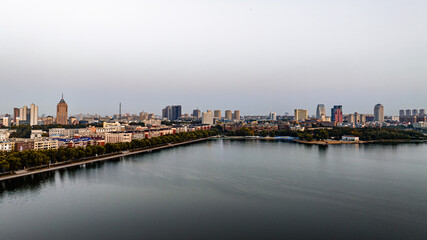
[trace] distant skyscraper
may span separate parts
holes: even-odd
[[[8,127],[10,126],[10,121],[9,117],[3,117],[3,122],[2,120],[3,126]]]
[[[412,112],[413,117],[414,116],[418,115],[418,110],[417,109],[413,109]]]
[[[294,112],[294,119],[295,121],[299,121],[303,120],[308,119],[308,111],[303,109],[295,109]]]
[[[233,115],[231,110],[226,110],[225,113],[225,118],[230,121],[234,120],[233,119]]]
[[[406,112],[406,116],[411,116],[411,110],[410,109],[406,109],[405,114]]]
[[[233,121],[234,120],[240,121],[240,110],[235,110],[233,115],[234,115]]]
[[[59,124],[63,125],[67,125],[68,115],[68,106],[63,97],[63,94],[62,97],[60,101],[57,105],[56,123]]]
[[[405,110],[401,109],[400,111],[399,109],[399,115],[400,117],[405,116]]]
[[[17,118],[19,118],[20,114],[19,116],[20,112],[20,109],[18,108],[14,108],[14,112],[13,119],[16,124]]]
[[[163,109],[162,110],[162,116],[163,120],[165,118],[169,120],[171,120],[172,116],[172,108],[171,106],[167,106]]]
[[[181,105],[174,105],[170,106],[166,106],[162,111],[162,118],[166,118],[171,121],[173,121],[178,120],[181,116],[181,109],[182,109]]]
[[[201,117],[201,111],[199,109],[195,109],[194,111],[193,109],[193,113],[192,116],[197,119],[200,119]]]
[[[177,120],[181,117],[182,113],[182,106],[180,105],[173,105],[172,108],[172,115],[171,120],[173,121]]]
[[[419,114],[421,115],[425,115],[426,114],[426,110],[424,109],[419,109]]]
[[[26,105],[24,106],[20,109],[20,121],[26,121],[27,119],[27,114],[28,110],[27,112],[28,109]]]
[[[342,123],[343,121],[343,116],[342,105],[335,105],[331,110],[331,122],[334,122],[335,124]]]
[[[324,104],[318,104],[316,111],[316,119],[318,119],[322,120],[324,118],[321,116],[326,116],[326,110]]]
[[[221,119],[222,115],[221,117],[221,110],[215,110],[214,113],[214,117],[217,119]]]
[[[377,104],[376,106],[375,104],[374,111],[374,115],[375,121],[380,122],[384,122],[384,109],[383,105],[379,104]]]
[[[119,121],[120,121],[122,117],[121,108],[121,101],[119,104],[119,113],[118,117]]]
[[[269,117],[270,120],[276,121],[277,119],[277,114],[274,112],[270,112]]]
[[[208,112],[203,112],[202,115],[202,124],[204,124],[213,125],[214,123],[214,116],[211,110],[206,111]]]
[[[30,120],[30,124],[31,126],[38,125],[38,106],[34,105],[36,104],[31,104]]]

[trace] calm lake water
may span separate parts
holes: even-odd
[[[7,181],[0,184],[0,239],[214,239],[427,239],[427,144],[373,145],[349,145],[322,147],[280,142],[223,140],[213,140],[205,142],[73,168]]]

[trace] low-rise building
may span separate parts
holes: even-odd
[[[131,142],[132,140],[132,133],[105,133],[105,142],[108,143],[114,143],[127,142]]]
[[[17,138],[19,139],[12,139],[12,140],[14,143],[14,150],[19,151],[34,150],[34,140],[21,138]]]
[[[10,135],[10,132],[6,130],[0,130],[0,141],[7,141]]]
[[[38,139],[42,138],[43,132],[42,130],[33,130],[32,129],[30,138],[33,139]]]
[[[59,147],[59,145],[58,140],[48,139],[39,139],[34,141],[34,150],[43,150],[54,149],[58,149]]]
[[[0,142],[0,151],[7,151],[5,152],[13,151],[14,147],[14,146],[13,142]]]
[[[345,136],[342,136],[342,140],[345,141],[359,141],[359,137],[347,135],[343,135]]]
[[[414,123],[413,126],[414,128],[419,129],[427,129],[427,122],[417,122],[419,123]]]

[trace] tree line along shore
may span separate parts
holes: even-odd
[[[284,136],[295,137],[304,143],[312,143],[330,141],[328,142],[339,141],[343,138],[341,137],[348,135],[358,137],[362,143],[376,142],[381,141],[385,142],[390,141],[402,142],[419,141],[423,141],[427,140],[427,136],[418,132],[410,130],[404,130],[392,128],[347,128],[343,127],[325,128],[318,128],[301,131],[294,131],[285,129],[281,130],[274,130],[270,131],[266,130],[254,130],[247,127],[244,127],[238,130],[228,132],[224,132],[225,135],[230,136],[254,136],[269,137]]]
[[[260,136],[264,137],[287,136],[298,138],[298,142],[308,144],[339,144],[342,136],[347,135],[358,136],[362,142],[391,141],[407,142],[412,141],[426,141],[427,137],[423,134],[414,131],[389,128],[361,128],[357,129],[351,128],[321,128],[302,131],[294,131],[285,129],[272,131],[262,130],[254,130],[247,127],[243,127],[238,130],[230,131],[224,131],[220,126],[216,126],[209,130],[199,130],[192,132],[186,132],[170,135],[166,135],[149,139],[133,140],[131,142],[113,143],[108,143],[104,146],[99,145],[74,148],[64,148],[45,150],[34,150],[6,152],[0,152],[0,167],[1,175],[13,174],[13,172],[25,169],[33,169],[51,164],[57,164],[81,161],[80,160],[118,153],[124,151],[153,148],[169,144],[179,143],[218,135],[233,136]]]
[[[66,148],[62,147],[58,149],[40,150],[15,151],[9,152],[0,152],[0,169],[3,176],[13,174],[12,172],[27,169],[33,169],[51,164],[58,164],[68,162],[75,162],[90,158],[118,153],[125,151],[142,150],[142,149],[153,148],[170,144],[180,143],[188,141],[210,137],[216,135],[217,132],[209,130],[199,130],[192,132],[186,132],[170,135],[166,135],[149,139],[143,139],[139,140],[135,139],[130,142],[114,143],[108,143],[103,146],[99,145],[93,146],[89,145],[85,148],[81,147],[75,148]]]

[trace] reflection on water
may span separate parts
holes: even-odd
[[[64,183],[67,180],[72,180],[76,178],[84,177],[88,179],[92,177],[93,172],[92,170],[100,169],[105,166],[112,167],[120,163],[121,159],[119,158],[115,158],[105,161],[103,161],[88,163],[82,165],[69,167],[56,170],[55,171],[45,172],[35,174],[7,180],[0,182],[0,199],[5,196],[4,193],[13,194],[20,194],[23,192],[29,191],[36,192],[40,189],[48,185],[54,184],[57,179],[54,177],[58,176],[58,180]]]
[[[427,157],[427,144],[359,144],[318,146],[275,141],[216,140],[116,159],[82,165],[5,181],[0,183],[0,218],[7,219],[0,224],[1,239],[207,239],[285,239],[427,239],[427,201]]]
[[[0,185],[0,197],[3,197],[4,192],[8,192],[12,194],[19,194],[26,191],[37,191],[45,185],[52,184],[55,180],[55,172],[43,172],[45,173],[36,174],[19,178],[2,181]]]

